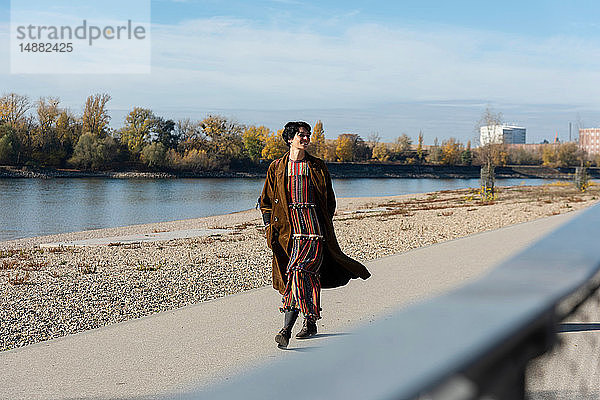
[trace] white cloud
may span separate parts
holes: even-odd
[[[591,108],[600,105],[594,88],[600,85],[600,52],[597,44],[583,38],[559,36],[542,39],[485,31],[463,30],[448,27],[392,28],[374,24],[356,24],[326,32],[314,30],[319,21],[314,21],[304,31],[303,26],[259,26],[247,20],[224,18],[187,20],[177,25],[153,25],[153,68],[150,78],[124,75],[74,76],[33,76],[27,78],[0,74],[0,87],[35,96],[54,94],[80,105],[87,94],[106,90],[113,95],[112,107],[126,110],[137,104],[159,110],[314,110],[342,110],[347,119],[352,112],[348,109],[368,109],[352,119],[354,125],[337,124],[342,130],[360,123],[373,128],[385,113],[420,113],[410,107],[385,107],[386,104],[407,104],[413,102],[437,103],[449,100],[474,104],[569,104]],[[417,119],[432,118],[430,114],[422,113],[389,122],[389,128],[379,129],[381,134],[395,135],[394,126],[404,123],[419,130]],[[471,111],[461,122],[462,129],[472,130]],[[7,41],[5,31],[0,28],[0,44]],[[337,121],[344,119],[333,111],[329,115]],[[450,113],[441,125],[453,121]],[[428,125],[428,130],[442,129]],[[3,72],[8,70],[0,63]],[[429,109],[441,110],[442,106]]]
[[[154,65],[166,72],[171,71],[226,89],[216,96],[228,103],[248,102],[255,95],[268,104],[277,105],[284,101],[294,108],[315,104],[326,106],[356,105],[374,101],[424,100],[431,99],[486,99],[500,101],[554,102],[559,101],[596,102],[596,96],[586,88],[600,82],[598,46],[576,38],[553,37],[542,41],[499,34],[471,31],[416,31],[386,28],[378,25],[365,24],[348,27],[341,35],[328,35],[307,31],[257,27],[243,20],[217,19],[190,20],[176,26],[154,26]]]

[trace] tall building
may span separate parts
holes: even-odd
[[[579,129],[579,146],[590,155],[595,154],[600,154],[600,128],[588,128],[586,129]]]
[[[526,128],[522,127],[506,125],[492,125],[488,126],[484,126],[480,127],[480,143],[482,146],[490,143],[495,144],[525,144],[526,140]]]

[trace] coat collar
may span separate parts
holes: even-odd
[[[280,178],[284,178],[289,160],[289,152],[288,150],[278,161],[276,172],[277,177]],[[312,164],[315,158],[307,152],[305,150],[305,160],[310,164],[308,165]]]

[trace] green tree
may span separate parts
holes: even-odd
[[[153,141],[160,143],[167,149],[177,149],[180,139],[179,135],[175,128],[176,125],[174,121],[169,119],[167,120],[161,117],[155,117],[151,124],[151,135],[156,139]]]
[[[462,164],[467,165],[471,165],[473,160],[473,157],[471,149],[471,144],[470,139],[467,143],[467,147],[462,151],[461,156],[461,160]]]
[[[12,128],[8,126],[0,126],[0,164],[13,165],[17,162],[18,149],[20,145],[18,138],[16,134]]]

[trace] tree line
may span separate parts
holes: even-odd
[[[103,93],[91,95],[86,99],[81,117],[60,106],[60,99],[53,97],[43,97],[33,102],[26,96],[10,93],[0,97],[0,164],[17,166],[70,167],[95,170],[124,168],[131,169],[174,170],[197,172],[204,171],[224,171],[243,168],[280,157],[289,149],[281,138],[281,131],[272,131],[264,126],[244,125],[219,115],[210,115],[199,121],[184,119],[176,121],[158,116],[150,109],[135,107],[125,118],[122,129],[111,129],[107,105],[111,99],[110,95]],[[436,138],[431,146],[423,145],[423,132],[419,133],[415,144],[407,134],[402,134],[392,143],[384,143],[378,134],[372,134],[366,140],[354,133],[342,133],[335,139],[326,139],[322,122],[314,123],[309,152],[329,162],[391,162],[411,164],[482,165],[489,155],[479,148],[472,149],[470,141],[465,145],[455,138],[446,139],[440,144]],[[557,145],[552,144],[534,151],[504,146],[496,147],[492,155],[495,165],[521,164],[561,166],[576,165],[580,155],[574,142]]]

